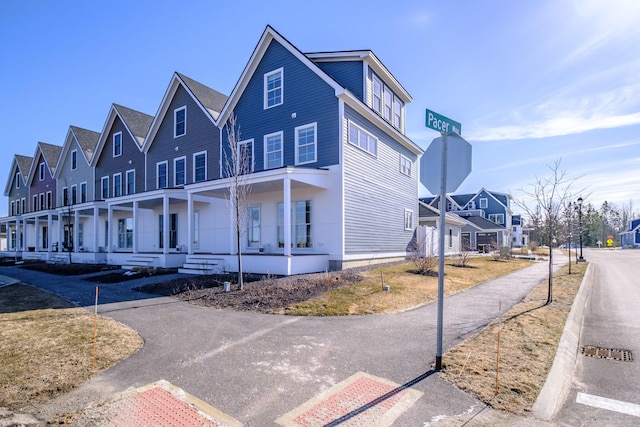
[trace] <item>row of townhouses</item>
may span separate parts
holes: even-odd
[[[267,26],[229,97],[177,72],[173,75],[155,116],[150,115],[113,103],[100,133],[71,125],[62,146],[39,142],[33,156],[15,155],[4,192],[8,200],[8,216],[0,219],[7,236],[5,253],[25,258],[109,264],[129,266],[182,267],[184,272],[197,271],[200,264],[235,271],[238,248],[243,254],[244,271],[285,275],[345,268],[351,265],[406,257],[417,225],[419,209],[417,159],[424,151],[405,135],[406,111],[412,97],[370,50],[303,53],[272,28]],[[244,180],[251,190],[247,211],[249,220],[239,249],[235,243],[229,195],[233,180],[223,168],[230,155],[225,126],[235,117],[239,130],[238,149],[249,157],[250,170]]]

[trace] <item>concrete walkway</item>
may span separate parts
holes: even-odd
[[[425,426],[466,414],[468,418],[485,407],[482,403],[456,389],[431,370],[436,348],[436,303],[398,314],[325,318],[281,316],[203,308],[166,297],[153,298],[130,289],[145,283],[168,280],[171,275],[137,280],[114,285],[101,285],[98,313],[115,319],[135,329],[145,341],[144,347],[135,355],[90,380],[74,391],[42,407],[37,415],[45,420],[62,411],[72,412],[126,390],[165,380],[248,426],[293,425],[293,413],[307,414],[303,410],[322,395],[328,400],[349,388],[357,378],[389,397],[409,389],[413,392],[410,405],[405,400],[392,409],[395,425]],[[446,298],[444,308],[444,348],[449,348],[474,333],[499,316],[499,301],[504,313],[522,299],[547,275],[548,263],[540,262],[530,267]],[[90,306],[94,304],[95,284],[78,278],[62,277],[21,269],[19,280],[53,292],[81,306]],[[346,425],[357,425],[357,417],[368,407],[347,411]],[[567,263],[567,258],[554,252],[554,270]],[[13,267],[2,267],[0,274],[13,276]],[[517,422],[527,426],[532,420],[521,419]]]

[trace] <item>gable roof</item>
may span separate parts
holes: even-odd
[[[229,97],[188,77],[180,73],[175,72],[166,91],[159,108],[149,128],[142,146],[143,151],[148,152],[151,144],[163,120],[179,86],[183,86],[187,92],[200,107],[213,124],[217,125],[216,121]]]
[[[419,218],[439,218],[440,214],[440,210],[426,203],[419,201]],[[445,222],[451,224],[462,225],[466,224],[466,220],[460,216],[447,212],[445,214]]]
[[[61,168],[74,140],[76,140],[87,163],[89,165],[100,135],[99,133],[74,126],[70,126],[60,155],[56,167],[56,173],[55,178],[58,179],[62,170]]]
[[[21,155],[15,154],[12,163],[7,181],[5,187],[4,196],[8,196],[11,189],[13,182],[13,178],[17,168],[20,172],[26,185],[27,180],[30,170],[31,165],[33,161],[32,157]]]
[[[114,124],[116,117],[120,118],[132,139],[140,150],[153,120],[153,117],[144,113],[116,104],[112,104],[104,126],[99,138],[93,155],[90,163],[92,167],[95,167],[98,159],[106,143],[108,134]]]
[[[310,57],[303,53],[271,27],[267,25],[260,39],[233,90],[226,104],[217,121],[219,125],[227,121],[272,41],[276,41],[334,90],[337,97],[368,119],[375,125],[384,131],[402,145],[416,155],[422,154],[423,150],[416,144],[376,113],[356,96],[341,85],[319,67]],[[365,56],[372,64],[377,63],[386,70],[386,69],[372,53]],[[319,54],[312,54],[316,60]],[[337,56],[342,52],[335,52]],[[330,55],[330,53],[325,53],[321,55]],[[407,97],[409,95],[404,91]]]
[[[41,153],[46,165],[49,170],[52,177],[55,176],[56,167],[62,150],[62,146],[55,145],[42,142],[38,142],[31,165],[28,178],[26,181],[27,185],[30,185],[32,181],[38,166],[36,163],[38,159],[38,153]]]

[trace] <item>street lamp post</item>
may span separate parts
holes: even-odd
[[[582,197],[577,198],[578,209],[579,223],[580,245],[580,256],[577,260],[576,262],[583,262],[587,261],[583,258],[583,246],[582,213],[582,207],[583,201]]]

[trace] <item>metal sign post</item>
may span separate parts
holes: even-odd
[[[439,250],[438,259],[439,263],[438,272],[438,293],[437,316],[437,344],[435,366],[435,370],[439,372],[442,368],[443,338],[443,314],[444,292],[444,261],[445,253],[444,249],[445,239],[445,231],[446,223],[445,219],[446,211],[446,179],[447,175],[446,171],[447,167],[447,134],[442,132],[443,143],[441,165],[441,184],[440,199],[439,236]]]

